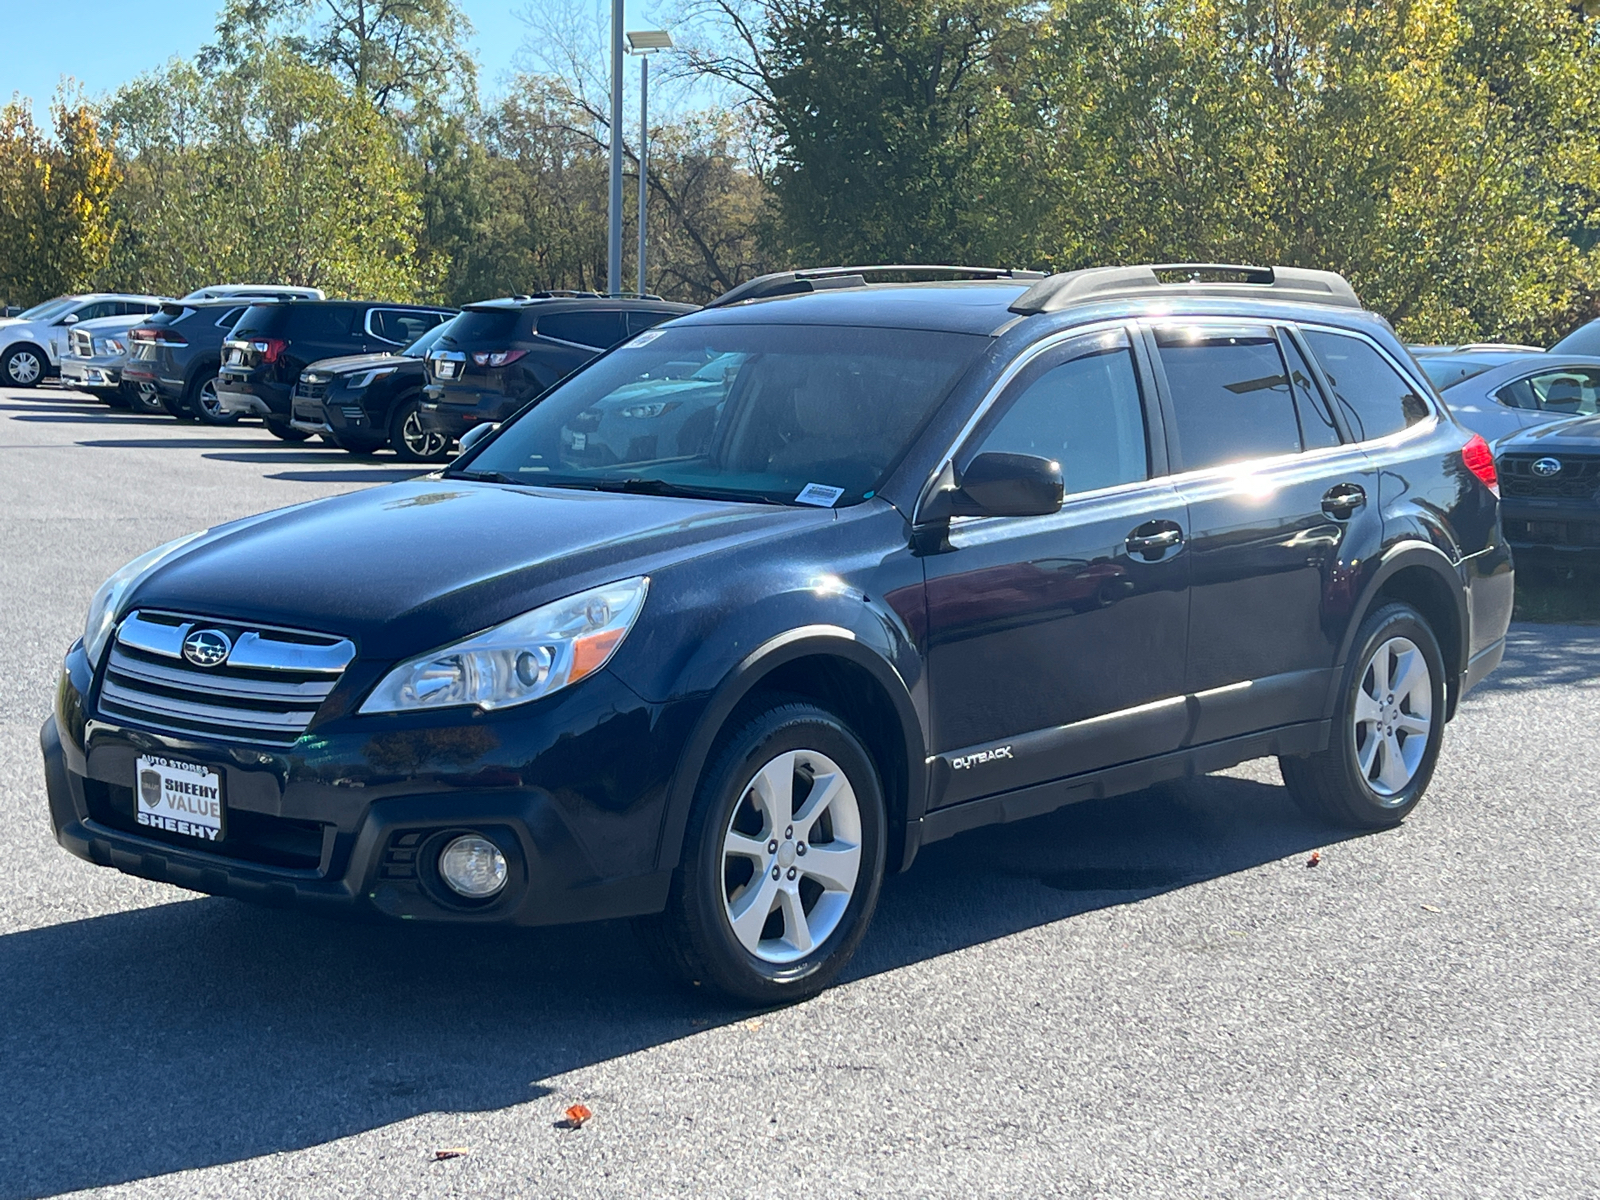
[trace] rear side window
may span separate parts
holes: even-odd
[[[600,349],[608,349],[622,340],[625,335],[622,313],[615,311],[571,311],[538,316],[537,332],[541,336]]]
[[[660,312],[644,310],[630,310],[625,314],[628,337],[651,328],[678,314],[669,312]]]
[[[1361,338],[1345,334],[1306,330],[1304,335],[1334,390],[1336,400],[1357,440],[1370,440],[1394,434],[1426,418],[1430,409],[1410,383],[1371,345]]]
[[[1597,396],[1600,392],[1600,371],[1581,368],[1569,368],[1542,373],[1507,385],[1496,394],[1497,399],[1508,406],[1562,414],[1594,415],[1597,410]]]
[[[1309,450],[1331,447],[1340,444],[1341,439],[1328,404],[1315,380],[1314,373],[1292,338],[1286,336],[1279,342],[1289,368],[1289,376],[1300,421],[1303,445]]]
[[[1154,331],[1171,397],[1178,454],[1183,470],[1197,470],[1232,462],[1297,453],[1304,447],[1286,369],[1273,333],[1268,329],[1210,329],[1203,327],[1167,327]]]
[[[1077,341],[1041,356],[1008,388],[1002,415],[980,441],[976,452],[999,452],[1034,455],[1059,462],[1068,495],[1147,479],[1149,474],[1146,430],[1137,378],[1124,334]]]
[[[359,330],[359,310],[343,305],[332,306],[315,303],[291,302],[283,306],[289,315],[287,328],[289,337],[316,342],[334,342],[343,341]]]
[[[413,310],[373,309],[368,313],[368,329],[374,336],[398,346],[407,346],[444,319],[440,313]]]
[[[217,327],[225,329],[232,329],[246,310],[242,306],[228,309],[214,321]]]

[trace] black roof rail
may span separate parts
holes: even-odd
[[[1058,311],[1076,305],[1119,296],[1181,293],[1192,296],[1247,296],[1307,302],[1361,309],[1361,301],[1347,280],[1335,272],[1294,267],[1203,263],[1175,263],[1091,268],[1052,275],[1033,286],[1010,306],[1010,311],[1024,315]],[[1179,282],[1163,282],[1161,275],[1188,276]],[[1203,280],[1203,275],[1240,277],[1220,280]],[[1270,289],[1271,297],[1261,296]]]
[[[808,293],[814,291],[867,286],[867,276],[878,274],[955,274],[975,280],[1044,280],[1048,277],[1042,272],[1004,268],[922,264],[887,264],[804,269],[774,273],[755,278],[738,285],[707,303],[706,308],[720,307],[744,301]]]

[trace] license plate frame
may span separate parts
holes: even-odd
[[[138,757],[134,769],[134,802],[136,822],[143,827],[180,836],[199,845],[211,846],[223,842],[226,836],[227,814],[223,774],[219,769],[185,760],[150,754]]]

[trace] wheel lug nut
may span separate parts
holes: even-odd
[[[791,867],[787,873],[788,880],[795,880],[797,873],[795,868]]]
[[[775,866],[772,870],[772,877],[776,882],[780,877],[780,868]]]
[[[769,842],[767,848],[769,852],[775,854],[778,849],[778,843],[775,839],[770,841]]]
[[[793,827],[791,826],[785,829],[785,840],[792,838],[793,834]]]
[[[807,845],[803,842],[797,843],[796,852],[797,854],[802,856],[806,854],[807,850]]]

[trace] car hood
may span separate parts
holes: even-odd
[[[1600,416],[1584,416],[1553,422],[1522,431],[1500,440],[1496,445],[1497,452],[1541,453],[1562,450],[1586,451],[1592,453],[1600,453]]]
[[[369,353],[324,359],[313,362],[304,370],[331,375],[349,374],[389,366],[415,366],[420,369],[422,365],[421,359],[390,353]]]
[[[146,322],[151,314],[138,314],[107,317],[78,322],[71,329],[83,329],[97,335],[129,330]]]
[[[431,650],[583,588],[658,570],[713,548],[786,534],[834,519],[829,510],[513,486],[432,477],[333,497],[219,527],[166,560],[136,587],[125,606],[337,634],[355,639],[363,658],[395,659]]]

